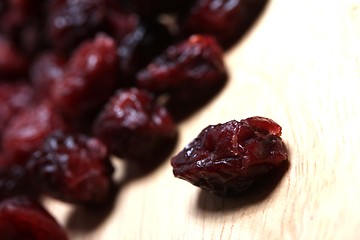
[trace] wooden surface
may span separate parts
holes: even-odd
[[[262,16],[252,29],[225,57],[231,75],[228,84],[210,103],[180,125],[180,138],[174,153],[179,151],[207,125],[258,115],[272,118],[283,127],[283,138],[290,150],[290,166],[279,181],[256,194],[252,194],[236,199],[222,199],[203,192],[185,181],[174,178],[168,160],[149,174],[129,181],[121,187],[112,208],[90,212],[51,200],[46,200],[46,206],[67,229],[72,239],[94,240],[127,239],[131,240],[232,239],[280,240],[285,239],[360,239],[360,29],[360,0],[303,0],[299,1],[271,0]],[[119,161],[119,170],[123,167]]]

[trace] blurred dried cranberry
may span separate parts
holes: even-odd
[[[45,12],[44,11],[44,6],[45,2],[42,0],[3,0],[4,4],[4,11],[2,15],[0,12],[0,32],[8,37],[18,48],[22,50],[24,55],[30,56],[34,56],[37,50],[45,45],[45,38],[43,33]]]
[[[86,135],[76,134],[77,135],[68,134],[58,131],[53,134],[46,139],[42,147],[34,153],[28,163],[28,168],[33,178],[34,185],[42,192],[49,194],[64,201],[76,203],[102,203],[107,199],[111,185],[111,177],[113,170],[108,154],[107,147],[97,139]]]
[[[0,226],[1,238],[7,240],[18,240],[22,239],[41,240],[46,240],[50,239],[55,240],[67,240],[68,238],[66,232],[48,212],[36,201],[28,197],[22,196],[6,199],[0,202]]]
[[[21,31],[21,29],[24,25],[28,24],[32,17],[40,13],[41,8],[40,6],[42,0],[2,0],[2,3],[0,3],[0,31],[10,37],[14,35],[19,31]],[[2,7],[2,12],[1,10]]]
[[[223,52],[221,48],[217,43],[215,39],[210,36],[194,35],[187,40],[171,46],[162,54],[155,59],[144,69],[137,74],[137,84],[140,88],[144,88],[152,92],[159,93],[168,93],[180,101],[189,101],[206,93],[207,91],[225,80],[227,75],[223,59]]]
[[[27,75],[28,65],[28,61],[26,57],[21,53],[13,43],[4,37],[0,35],[0,78],[15,78],[22,77]]]
[[[49,15],[47,24],[49,37],[51,42],[56,50],[62,53],[64,52],[69,52],[76,47],[79,43],[87,38],[92,37],[97,31],[102,30],[102,25],[104,21],[106,13],[106,0],[83,0],[79,1],[69,0],[55,0],[50,4],[49,11]]]
[[[33,91],[32,87],[28,84],[23,82],[18,82],[14,83],[0,83],[0,146],[3,133],[9,122],[16,114],[32,104],[33,95]],[[1,145],[0,148],[1,150]]]
[[[176,127],[171,117],[168,113],[165,108],[157,104],[153,95],[143,90],[133,89],[119,90],[106,106],[97,119],[94,126],[94,134],[106,144],[112,153],[127,160],[139,160],[150,159],[160,151],[176,137]]]
[[[198,0],[195,5],[191,9],[188,15],[181,24],[183,33],[188,35],[195,34],[209,34],[214,36],[223,46],[227,46],[239,38],[250,26],[258,16],[268,0]]]
[[[123,75],[128,79],[133,79],[137,71],[146,66],[152,59],[163,51],[173,42],[173,38],[166,27],[156,22],[148,21],[144,21],[138,18],[138,21],[132,30],[124,37],[120,43],[117,51],[119,56],[120,64],[120,68]]]
[[[55,130],[60,129],[65,129],[66,125],[60,115],[49,102],[43,102],[37,105],[29,107],[13,117],[4,132],[2,145],[5,155],[11,159],[14,163],[23,164],[27,161],[31,154],[39,148],[45,138]]]
[[[11,161],[8,160],[4,154],[0,153],[0,200],[9,197],[17,195],[28,194],[32,194],[36,192],[32,188],[29,184],[29,179],[30,179],[24,166],[17,165],[13,165]]]
[[[229,196],[238,195],[249,188],[253,183],[267,173],[280,166],[288,157],[286,148],[280,137],[281,133],[281,127],[276,123],[269,119],[261,117],[251,117],[239,122],[234,120],[221,124],[208,126],[189,144],[179,153],[171,159],[174,175],[179,178],[186,180],[195,185],[221,196]]]
[[[77,118],[95,112],[101,108],[115,90],[119,80],[117,72],[118,70],[118,58],[116,52],[116,46],[114,40],[110,37],[104,34],[100,34],[93,40],[82,43],[80,47],[76,50],[70,59],[61,81],[54,82],[50,98],[58,109],[65,115],[70,118]]]
[[[53,52],[46,52],[41,54],[34,60],[32,65],[30,69],[30,77],[36,93],[36,98],[39,100],[49,97],[50,93],[50,90],[55,81],[61,80],[63,76],[65,65],[66,67],[66,60],[59,55]]]
[[[125,37],[133,32],[134,32],[140,21],[140,16],[133,12],[132,12],[117,8],[113,8],[115,9],[109,9],[106,17],[107,21],[107,25],[109,25],[109,30],[110,32],[118,42],[121,42]]]

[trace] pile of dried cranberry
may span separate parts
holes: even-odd
[[[223,49],[228,48],[244,33],[263,8],[267,0],[196,0],[192,1],[142,0],[131,1],[111,0],[2,0],[0,4],[0,233],[8,239],[67,239],[66,234],[38,202],[38,197],[45,194],[67,202],[84,205],[103,204],[109,198],[114,183],[112,177],[113,167],[109,158],[114,155],[126,161],[145,166],[155,158],[164,158],[176,139],[179,116],[213,94],[226,81],[227,73],[223,59]]]

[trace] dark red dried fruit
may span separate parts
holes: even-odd
[[[22,239],[41,240],[46,240],[50,239],[55,240],[67,240],[68,238],[65,231],[57,222],[39,203],[32,199],[27,197],[22,196],[20,197],[15,197],[4,200],[0,202],[0,226],[1,238],[7,240],[18,240]]]
[[[181,24],[182,32],[188,35],[197,33],[198,34],[211,34],[224,46],[232,43],[246,31],[257,17],[265,5],[268,0],[199,0],[192,8],[189,13],[189,14]]]
[[[103,34],[98,34],[94,40],[84,42],[77,50],[70,59],[61,81],[55,81],[52,90],[50,98],[58,109],[65,115],[70,118],[77,118],[95,112],[101,108],[115,90],[119,80],[117,75],[118,67],[118,58],[116,52],[116,46],[114,40],[110,37]]]
[[[171,159],[174,175],[204,189],[212,192],[217,195],[224,196],[231,196],[238,195],[249,188],[253,183],[267,173],[280,166],[288,157],[286,148],[280,137],[281,133],[281,127],[276,123],[269,119],[261,117],[251,117],[239,122],[234,120],[221,124],[208,126],[188,145],[178,154]]]
[[[210,36],[194,35],[187,40],[178,44],[169,47],[165,52],[150,63],[147,68],[141,71],[137,75],[137,83],[140,88],[144,88],[152,92],[159,93],[168,93],[177,100],[188,101],[206,94],[208,90],[225,81],[227,75],[223,59],[223,52],[221,48],[217,43],[215,39]]]
[[[54,110],[53,106],[48,102],[43,102],[37,105],[27,108],[13,118],[4,133],[2,145],[5,155],[11,159],[14,163],[24,164],[33,152],[37,150],[41,145],[44,139],[55,130],[60,129],[65,129],[66,125],[58,112]]]
[[[66,60],[62,57],[52,52],[46,52],[41,54],[34,60],[30,70],[30,77],[33,85],[36,92],[36,98],[39,100],[49,97],[50,91],[48,90],[52,89],[54,82],[62,79],[64,73],[64,69],[66,65]]]
[[[49,8],[48,27],[48,34],[55,49],[62,53],[62,51],[68,52],[79,44],[83,40],[90,37],[102,28],[101,26],[105,18],[106,10],[105,0],[83,0],[79,1],[67,0],[53,0]]]
[[[0,146],[1,142],[2,135],[9,122],[12,118],[14,116],[19,112],[31,105],[33,96],[33,90],[29,84],[20,82],[15,83],[0,83]]]
[[[145,21],[138,18],[138,20],[129,33],[121,40],[118,48],[118,52],[120,63],[120,68],[123,75],[127,78],[131,78],[133,79],[137,71],[146,66],[152,59],[163,51],[173,42],[173,38],[167,29],[162,25],[154,21]]]
[[[109,30],[114,37],[117,41],[117,42],[121,42],[127,35],[132,33],[136,28],[140,21],[140,16],[137,14],[133,12],[129,11],[127,11],[118,7],[113,8],[115,9],[109,9],[106,17],[107,23]]]
[[[11,161],[8,159],[0,152],[0,200],[9,197],[17,195],[26,194],[31,194],[35,193],[32,188],[29,184],[29,178],[25,167],[18,165],[13,165]]]
[[[105,145],[97,139],[86,135],[76,134],[66,134],[62,132],[56,132],[46,139],[42,147],[34,153],[28,163],[28,168],[33,180],[34,185],[42,192],[49,194],[64,201],[76,203],[102,203],[108,198],[111,186],[111,177],[113,170],[107,149]]]
[[[176,127],[171,117],[165,108],[156,103],[154,96],[146,91],[133,88],[126,90],[121,90],[116,93],[100,114],[97,119],[94,126],[94,134],[104,142],[109,148],[112,153],[127,160],[140,159],[151,159],[160,150],[176,137]]]
[[[28,65],[28,61],[25,56],[21,53],[13,43],[1,35],[0,38],[0,78],[16,78],[26,76],[27,72]]]

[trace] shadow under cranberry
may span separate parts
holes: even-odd
[[[108,200],[103,203],[98,205],[92,205],[78,206],[71,212],[69,217],[66,223],[66,228],[73,232],[82,233],[88,233],[97,229],[100,225],[104,223],[106,219],[114,210],[117,198],[119,193],[124,185],[121,181],[120,183],[115,183],[110,191]]]
[[[262,178],[255,182],[253,186],[242,194],[240,196],[228,198],[219,197],[207,191],[203,190],[200,191],[197,202],[197,209],[201,212],[212,212],[214,213],[219,212],[223,213],[226,212],[230,212],[236,209],[239,209],[246,206],[253,205],[257,204],[263,201],[271,194],[287,171],[290,165],[288,161],[284,161],[280,167],[266,174]]]
[[[184,97],[179,98],[175,96],[170,97],[166,103],[166,107],[170,113],[176,123],[180,123],[190,117],[202,108],[204,107],[212,101],[216,95],[220,93],[225,86],[228,81],[228,77],[225,77],[225,79],[212,87],[212,88],[206,90],[206,92],[201,92],[201,90],[192,94],[193,96],[188,98]]]
[[[136,179],[143,177],[153,172],[160,166],[169,158],[175,147],[178,141],[179,132],[175,137],[171,139],[167,139],[167,141],[162,143],[157,151],[150,156],[145,159],[128,159],[126,163],[126,168],[124,180],[125,182],[129,182]]]

